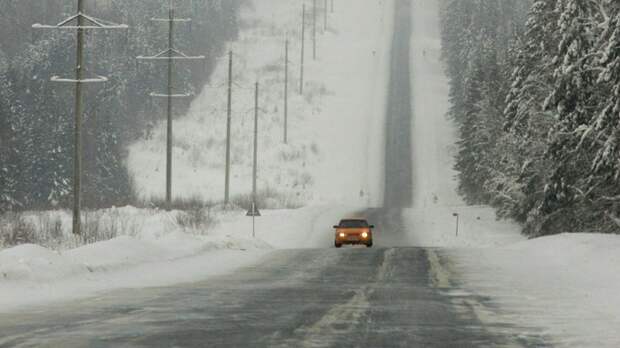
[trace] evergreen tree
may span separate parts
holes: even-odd
[[[583,141],[588,135],[593,110],[597,102],[595,87],[595,75],[592,68],[593,60],[591,54],[595,41],[597,7],[595,3],[578,0],[559,0],[556,7],[559,14],[558,27],[559,42],[557,55],[555,59],[554,86],[546,102],[545,108],[555,114],[557,121],[548,135],[549,148],[547,159],[553,163],[552,171],[545,188],[545,197],[539,212],[545,217],[542,223],[540,234],[561,232],[568,223],[574,228],[581,229],[587,226],[589,220],[576,211],[583,209],[582,205],[588,203],[583,180],[588,174],[588,164],[591,160],[591,150],[583,146]]]
[[[16,180],[18,176],[15,161],[16,153],[15,143],[14,120],[11,105],[12,96],[9,84],[6,77],[7,72],[9,69],[7,58],[0,47],[0,212],[14,208],[18,203],[16,199]]]
[[[620,5],[613,1],[607,3],[607,11],[603,17],[603,30],[598,46],[596,66],[599,72],[596,83],[597,89],[601,101],[590,126],[589,140],[595,150],[595,154],[591,167],[591,172],[586,181],[586,189],[596,204],[600,206],[598,210],[605,215],[607,223],[611,229],[616,229],[620,208],[618,204],[620,200],[620,145],[620,87]]]
[[[511,59],[507,65],[507,69],[511,69],[510,86],[507,92],[504,114],[504,132],[499,145],[497,157],[501,158],[495,171],[496,183],[489,189],[495,189],[492,203],[497,207],[500,216],[513,218],[521,222],[534,222],[538,219],[533,215],[544,199],[544,190],[545,180],[550,174],[549,162],[545,157],[548,148],[546,139],[548,130],[556,123],[553,112],[545,111],[543,107],[546,96],[550,94],[554,83],[551,69],[557,49],[557,24],[556,1],[540,0],[533,4],[529,14],[524,35],[516,41],[516,45],[510,52]]]

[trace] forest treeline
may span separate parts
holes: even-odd
[[[75,60],[75,30],[44,30],[31,28],[33,23],[55,24],[76,12],[76,0],[1,0],[0,5],[0,142],[0,211],[11,209],[38,209],[68,206],[71,201],[74,85],[50,82],[50,76],[73,77]],[[109,77],[109,82],[86,85],[83,133],[84,155],[84,204],[89,207],[104,207],[129,203],[134,199],[132,183],[125,164],[126,145],[144,135],[145,130],[164,117],[165,102],[150,99],[149,92],[165,92],[165,64],[137,62],[136,56],[157,54],[167,47],[167,24],[149,21],[154,17],[168,17],[168,0],[85,0],[86,13],[92,16],[129,25],[129,30],[87,31],[85,52],[87,76],[101,75]],[[237,16],[241,0],[178,1],[177,16],[192,18],[192,22],[177,25],[174,45],[190,54],[201,54],[209,57],[205,62],[181,64],[175,70],[176,90],[197,91],[208,76],[226,42],[237,35]],[[177,112],[181,112],[188,102],[176,102]]]
[[[442,0],[442,32],[443,54],[450,80],[451,115],[460,129],[456,167],[458,171],[460,192],[470,204],[490,204],[496,208],[500,217],[511,218],[523,223],[525,235],[536,236],[564,232],[588,231],[613,233],[620,229],[620,2],[616,0],[548,0],[526,1],[502,0]]]

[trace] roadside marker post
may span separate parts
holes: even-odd
[[[456,217],[456,232],[455,236],[458,237],[459,231],[459,219],[460,215],[457,213],[453,213],[453,216]]]

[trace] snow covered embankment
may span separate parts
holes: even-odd
[[[180,226],[178,222],[179,211],[168,212],[127,207],[103,212],[103,216],[116,216],[116,220],[107,220],[100,228],[115,228],[106,224],[122,222],[122,230],[116,238],[75,248],[54,250],[31,244],[22,245],[0,251],[0,311],[11,311],[25,305],[43,304],[55,301],[93,296],[103,291],[122,288],[135,288],[170,285],[175,283],[197,281],[254,263],[275,248],[313,247],[319,245],[331,245],[331,231],[328,227],[350,208],[344,207],[311,207],[290,211],[266,211],[257,223],[256,238],[252,238],[252,223],[243,212],[222,211],[217,214],[219,223],[207,232]],[[49,215],[59,215],[65,227],[62,233],[67,245],[71,244],[70,225],[70,214],[63,212],[50,212]],[[36,221],[36,214],[29,218]]]
[[[0,311],[10,311],[24,305],[42,304],[47,302],[91,296],[101,291],[129,287],[157,286],[199,279],[209,275],[219,274],[254,261],[272,248],[267,243],[259,239],[251,239],[248,235],[244,236],[238,231],[229,235],[220,232],[202,236],[200,231],[180,226],[177,220],[182,211],[167,212],[126,207],[101,211],[97,228],[119,234],[116,238],[79,247],[69,247],[78,243],[70,234],[71,218],[67,212],[50,212],[27,215],[26,220],[35,225],[41,221],[41,214],[49,215],[51,221],[60,220],[63,226],[56,238],[64,242],[54,246],[57,251],[33,244],[25,244],[0,251]]]
[[[490,297],[491,303],[501,309],[490,316],[494,323],[504,323],[532,329],[549,344],[560,347],[620,347],[620,336],[617,331],[620,326],[620,274],[617,269],[620,264],[620,237],[613,235],[589,234],[576,234],[572,233],[539,238],[496,249],[479,250],[475,255],[464,252],[454,252],[455,271],[467,287],[476,293]]]

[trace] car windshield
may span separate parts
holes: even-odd
[[[368,227],[368,225],[367,221],[363,220],[341,220],[339,226],[345,228],[359,228]]]

